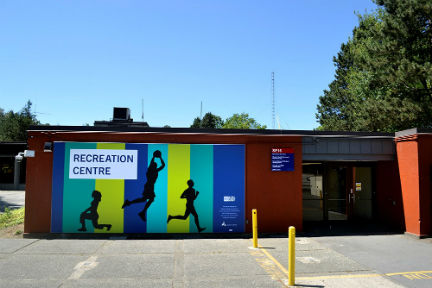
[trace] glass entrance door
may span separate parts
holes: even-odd
[[[348,220],[347,206],[348,186],[349,181],[347,181],[349,175],[347,167],[341,166],[331,166],[326,169],[325,178],[325,199],[326,207],[325,212],[326,220]]]
[[[322,221],[367,220],[373,219],[373,166],[355,166],[355,164],[345,163],[303,163],[302,185],[303,197],[303,221]]]
[[[324,219],[323,206],[324,208],[323,193],[323,178],[322,171],[323,169],[322,164],[308,163],[304,163],[303,166],[302,182],[303,200],[303,221],[323,221]]]
[[[373,188],[372,171],[372,167],[355,167],[355,184],[354,191],[352,199],[352,215],[354,219],[367,220],[371,220],[373,217]]]

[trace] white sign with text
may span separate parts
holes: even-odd
[[[70,149],[69,178],[72,179],[127,179],[132,180],[137,179],[137,169],[138,155],[137,150],[124,150],[102,149]]]

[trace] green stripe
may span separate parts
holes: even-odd
[[[63,233],[78,233],[77,229],[81,228],[80,219],[80,214],[89,207],[92,200],[92,192],[95,188],[95,180],[91,179],[69,179],[70,155],[70,149],[96,149],[96,143],[87,143],[65,142],[65,160],[64,179],[63,202],[63,212],[62,229]],[[86,221],[87,233],[93,233],[93,227],[88,220]]]

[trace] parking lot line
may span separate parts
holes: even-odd
[[[381,274],[377,273],[363,274],[353,274],[331,275],[312,276],[296,277],[296,280],[313,280],[336,279],[359,278],[381,277],[388,276],[386,277],[398,276],[402,276],[408,279],[413,280],[419,280],[432,279],[432,270],[428,270],[426,271],[421,271],[399,272],[387,273]],[[288,277],[288,272],[286,268],[269,253],[265,248],[259,245],[257,251],[261,252],[284,274]],[[273,270],[271,274],[275,274]]]

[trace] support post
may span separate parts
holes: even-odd
[[[252,220],[253,238],[253,248],[257,248],[258,246],[258,232],[257,215],[257,211],[256,209],[252,209]]]
[[[21,162],[22,160],[16,157],[15,156],[14,163],[14,189],[17,190],[18,190],[20,182],[20,168]]]
[[[294,286],[295,284],[295,227],[291,226],[289,228],[289,249],[288,262],[288,266],[289,286]]]

